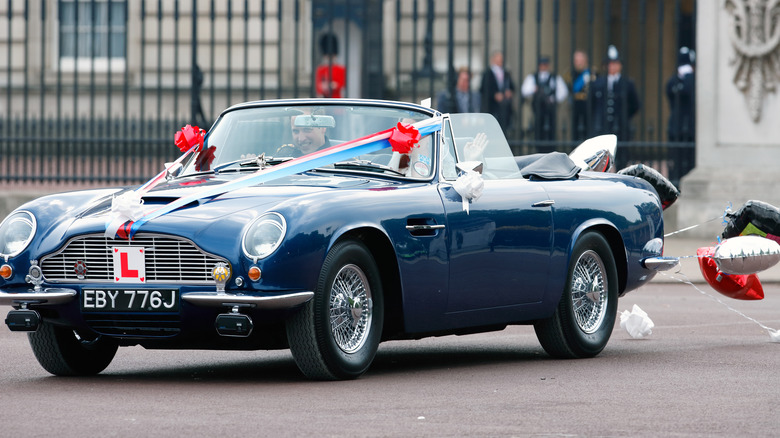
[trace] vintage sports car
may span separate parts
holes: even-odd
[[[595,357],[606,345],[615,324],[618,297],[648,282],[656,272],[644,262],[663,255],[663,218],[658,195],[651,185],[638,177],[583,170],[589,164],[560,153],[514,157],[498,123],[488,114],[443,114],[422,106],[396,102],[339,99],[256,101],[227,108],[207,133],[189,125],[175,136],[183,155],[141,187],[87,190],[46,196],[19,207],[0,224],[0,305],[12,305],[5,322],[12,331],[27,331],[34,354],[44,369],[56,375],[90,375],[107,368],[119,347],[136,345],[157,349],[290,349],[300,371],[312,379],[351,379],[366,373],[382,341],[500,330],[511,324],[532,324],[545,351],[558,358]],[[590,156],[604,171],[615,157],[603,154]]]

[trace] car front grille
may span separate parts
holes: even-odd
[[[156,234],[138,234],[131,241],[108,238],[99,233],[72,238],[66,245],[56,252],[42,257],[40,263],[45,280],[49,282],[74,282],[83,283],[114,282],[114,273],[112,247],[144,247],[145,257],[146,283],[209,284],[214,284],[211,272],[217,262],[228,263],[226,259],[204,252],[189,240],[172,236]],[[77,273],[76,264],[83,267],[81,279]]]

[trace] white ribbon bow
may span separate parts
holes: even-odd
[[[128,191],[120,195],[112,198],[111,213],[111,218],[104,234],[105,237],[113,238],[120,227],[129,220],[135,221],[144,216],[143,204],[143,200],[138,192],[134,191]]]
[[[453,182],[453,187],[462,199],[463,209],[469,215],[469,201],[472,200],[476,201],[481,195],[484,188],[484,181],[481,174],[475,171],[466,171]]]

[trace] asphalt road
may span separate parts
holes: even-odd
[[[780,425],[777,408],[780,397],[780,344],[772,342],[766,330],[688,285],[653,283],[620,299],[619,312],[638,304],[656,324],[650,337],[634,340],[618,324],[605,351],[595,359],[563,361],[550,359],[541,349],[531,327],[512,327],[497,333],[384,343],[371,370],[359,380],[342,382],[312,382],[303,380],[288,352],[147,351],[139,347],[121,348],[113,363],[99,376],[88,378],[61,378],[49,376],[37,363],[23,335],[0,327],[0,435],[33,437],[140,436],[351,436],[777,436]],[[723,298],[723,302],[769,327],[780,328],[780,284],[768,284],[764,301],[745,302]]]

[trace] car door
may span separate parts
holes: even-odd
[[[514,165],[515,172],[505,167],[506,173],[499,175],[488,166],[484,176],[484,187],[480,198],[469,202],[467,210],[452,184],[457,178],[454,162],[448,163],[446,156],[456,156],[455,146],[457,142],[449,123],[445,124],[442,139],[443,143],[442,174],[439,190],[446,216],[449,269],[449,289],[446,312],[451,313],[511,306],[539,302],[545,294],[553,244],[552,233],[553,225],[552,206],[541,182],[523,179],[515,164],[502,133],[494,119],[480,120],[476,116],[470,120],[472,128],[486,122],[476,130],[487,132],[494,148],[503,147],[504,151],[500,153]],[[458,152],[462,156],[463,149],[458,145]]]
[[[464,210],[460,196],[451,185],[441,184],[440,191],[444,204],[447,221],[450,287],[448,297],[447,312],[456,312],[540,302],[546,289],[552,248],[552,212],[543,188],[538,183],[522,180],[487,180],[480,198],[470,203],[468,213]]]

